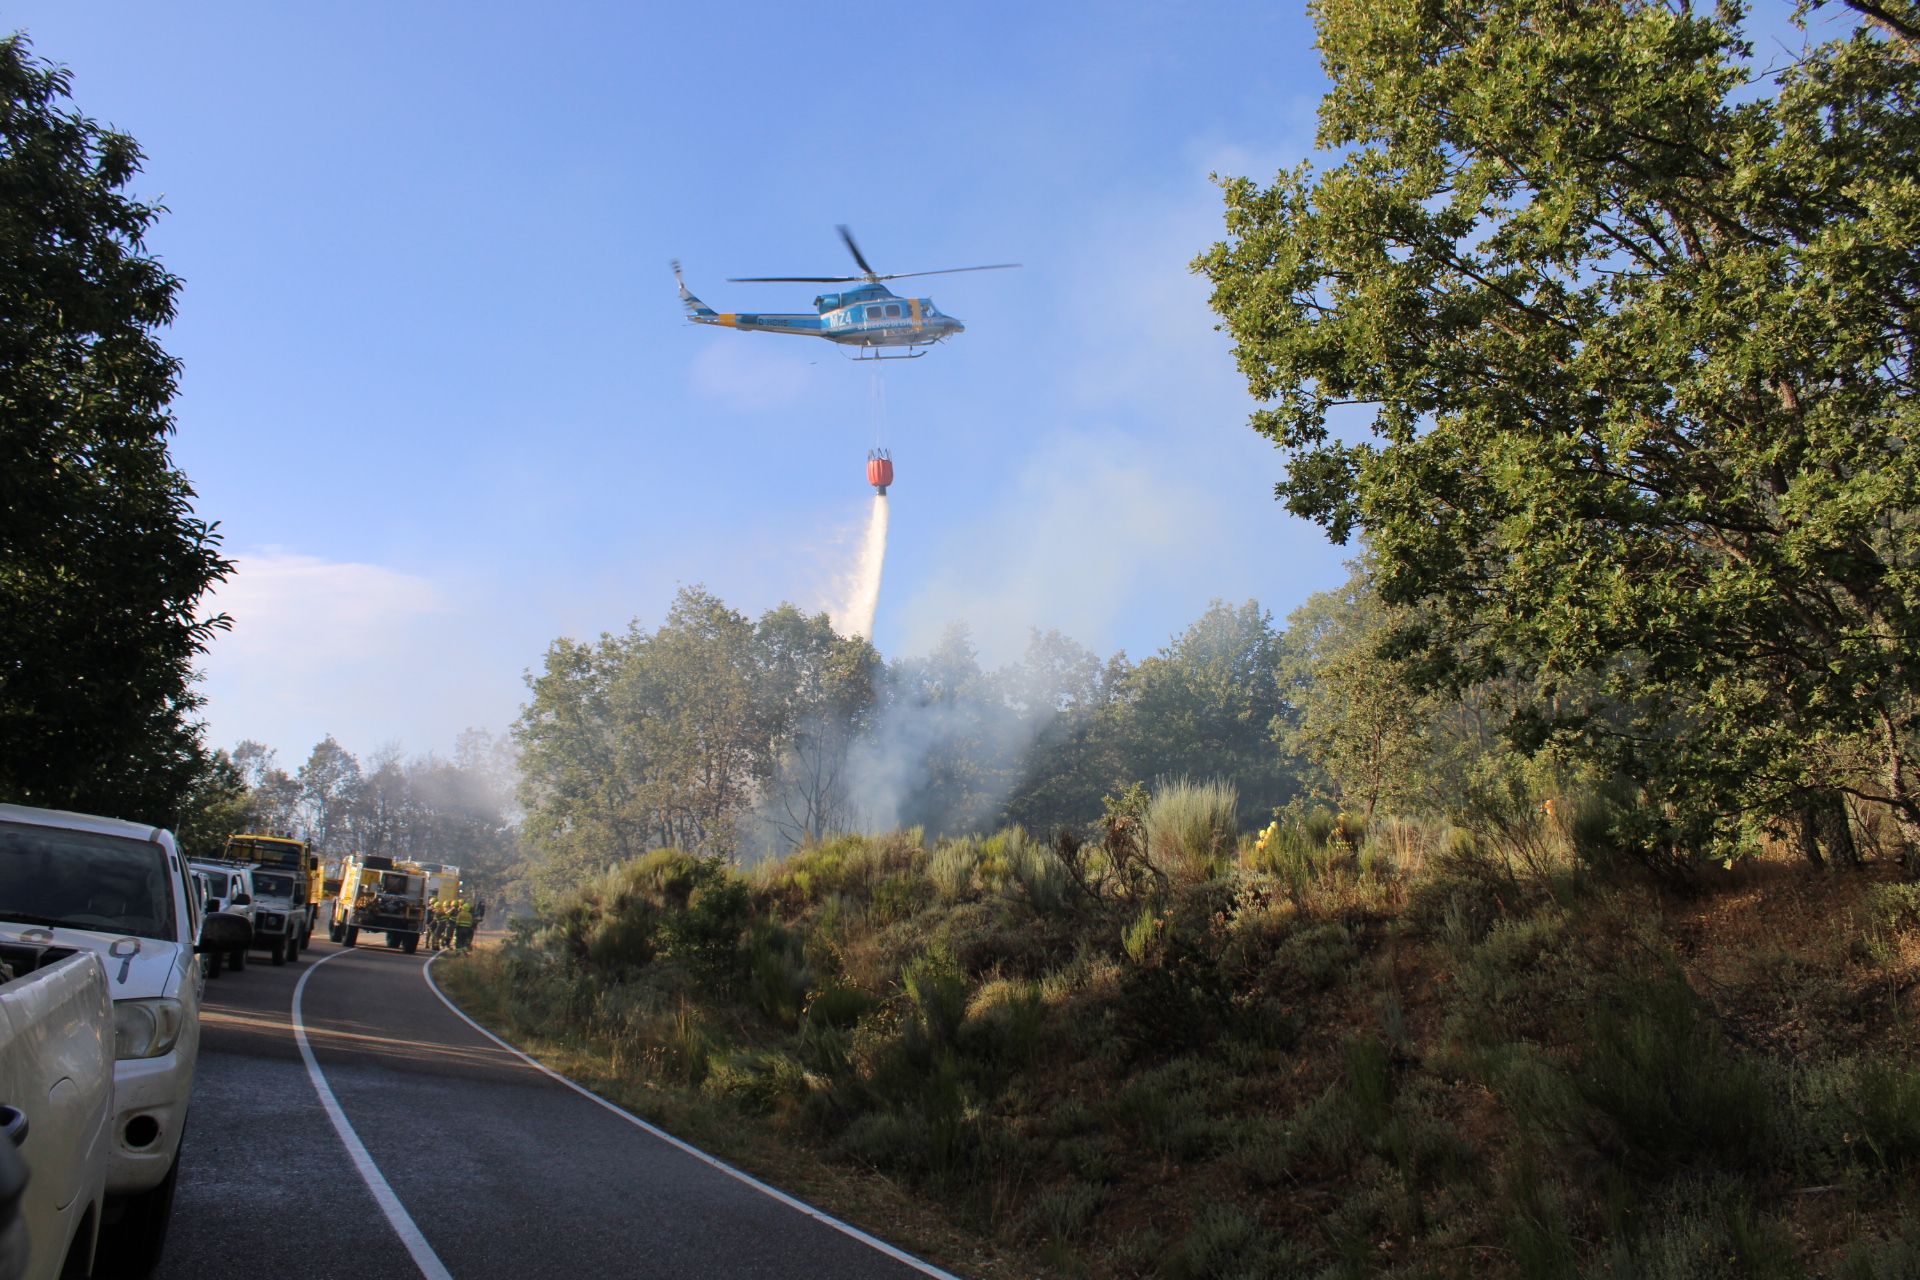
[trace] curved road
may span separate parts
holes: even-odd
[[[257,952],[246,971],[207,982],[200,1058],[170,1236],[158,1275],[163,1280],[287,1280],[335,1276],[362,1280],[564,1276],[833,1278],[891,1280],[946,1274],[690,1152],[615,1109],[535,1067],[472,1025],[443,1001],[426,979],[426,959],[376,946],[345,950],[320,939],[298,963],[275,969]],[[295,1035],[295,993],[312,1069]]]

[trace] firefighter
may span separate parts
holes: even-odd
[[[444,899],[437,895],[428,901],[427,937],[429,949],[438,949],[443,946],[445,911]]]
[[[472,905],[463,895],[455,905],[453,913],[453,922],[455,934],[455,949],[470,950],[475,926],[475,919]]]

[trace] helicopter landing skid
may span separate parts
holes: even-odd
[[[883,348],[858,348],[859,353],[847,358],[857,361],[899,360],[920,358],[927,354],[930,348],[915,351],[910,349],[906,354],[896,355],[888,355],[882,354]],[[870,350],[872,354],[863,354]]]

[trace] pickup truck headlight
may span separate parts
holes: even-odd
[[[180,1000],[171,998],[115,1000],[114,1005],[116,1045],[115,1056],[119,1060],[150,1058],[166,1054],[174,1045],[184,1024],[184,1006]]]

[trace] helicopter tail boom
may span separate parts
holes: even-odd
[[[722,313],[716,311],[690,292],[685,285],[679,262],[673,264],[680,297],[689,319],[693,322],[750,331],[785,333],[818,336],[824,331],[820,316],[805,314]]]

